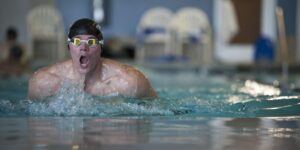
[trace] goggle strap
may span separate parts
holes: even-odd
[[[98,41],[99,44],[102,45],[104,44],[104,40],[102,40]]]

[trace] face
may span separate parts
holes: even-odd
[[[86,74],[91,72],[95,70],[97,65],[99,62],[101,58],[100,59],[101,51],[101,47],[99,44],[95,46],[88,46],[88,44],[83,42],[78,46],[77,46],[70,42],[69,44],[69,48],[71,56],[73,63],[74,69],[78,71],[81,74]],[[72,38],[78,38],[81,40],[97,39],[96,38],[96,37],[92,35],[78,35]]]

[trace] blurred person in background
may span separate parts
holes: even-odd
[[[116,61],[101,57],[101,53],[104,45],[102,33],[98,24],[94,21],[87,18],[77,20],[73,23],[69,30],[67,44],[68,42],[68,49],[71,56],[71,59],[43,68],[34,73],[29,82],[28,95],[31,100],[42,99],[56,95],[62,88],[63,90],[65,84],[70,84],[93,96],[120,96],[138,98],[151,98],[156,97],[156,94],[149,82],[141,72],[130,66],[120,63]]]
[[[19,75],[23,73],[24,71],[28,69],[27,64],[23,61],[24,59],[24,48],[17,42],[18,36],[18,34],[17,29],[16,29],[13,27],[9,27],[6,32],[6,37],[5,35],[6,41],[1,45],[0,50],[0,62],[1,60],[0,66],[0,70],[1,76],[14,75]]]

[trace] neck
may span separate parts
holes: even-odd
[[[80,89],[85,89],[86,87],[89,83],[93,83],[96,80],[100,78],[101,78],[101,74],[102,64],[100,61],[90,72],[85,73],[81,73],[75,69],[74,65],[73,67],[73,71],[74,79],[79,82],[77,82],[79,85]]]

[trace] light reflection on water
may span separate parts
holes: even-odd
[[[182,148],[189,149],[225,149],[230,148],[251,150],[256,149],[270,150],[273,149],[299,149],[300,119],[297,117],[283,120],[279,120],[270,118],[217,118],[181,117],[113,117],[108,118],[86,117],[31,117],[27,118],[1,118],[0,127],[0,149],[36,149],[40,148],[49,149],[69,149],[73,148],[86,149],[138,149],[145,147],[152,149],[160,148],[177,150]]]

